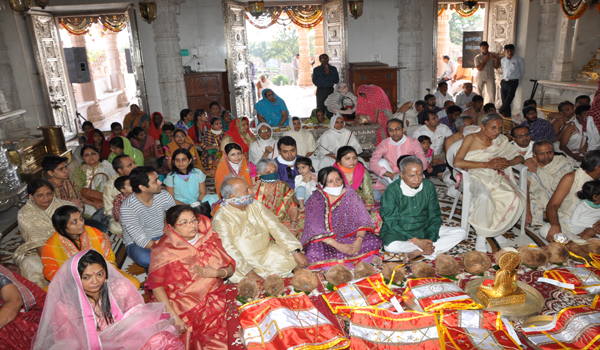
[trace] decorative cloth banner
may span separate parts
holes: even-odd
[[[73,35],[83,35],[88,33],[91,26],[99,21],[106,28],[114,32],[120,32],[126,27],[127,19],[124,14],[120,14],[116,15],[103,15],[96,17],[85,16],[81,17],[68,17],[60,18],[60,23],[63,28]]]
[[[418,278],[414,279],[410,279],[406,282],[407,287],[404,293],[404,299],[412,299],[422,307],[424,311],[429,312],[445,309],[483,309],[483,306],[477,303],[472,299],[459,287],[449,279],[445,278]]]
[[[436,318],[435,314],[415,312],[408,312],[396,313],[386,310],[378,308],[363,308],[354,310],[353,309],[349,331],[351,345],[351,349],[362,350],[403,350],[426,349],[438,349],[442,348],[439,338]]]
[[[576,265],[578,266],[553,269],[544,272],[543,277],[538,279],[538,282],[543,282],[567,289],[576,295],[593,295],[600,294],[600,269],[591,266],[587,267],[584,265]]]
[[[545,326],[522,328],[523,333],[525,334],[530,342],[539,348],[545,350],[572,349],[598,349],[600,342],[600,311],[597,307],[589,307],[585,305],[564,308],[555,316],[553,322]]]
[[[572,20],[575,20],[581,17],[586,10],[587,10],[588,6],[587,2],[584,0],[561,0],[560,2],[563,11],[568,18]]]
[[[319,24],[323,19],[322,5],[302,5],[300,6],[270,7],[265,7],[265,13],[258,18],[255,17],[246,11],[245,16],[249,23],[260,29],[265,29],[277,23],[284,25],[288,25],[290,22],[302,28],[312,28]],[[285,12],[288,18],[282,18],[281,16]]]
[[[449,5],[462,17],[469,17],[473,15],[481,6],[481,4],[476,5],[471,8],[462,4],[452,4],[454,5]]]
[[[333,326],[329,320],[318,311],[305,293],[299,293],[279,298],[271,297],[252,302],[240,307],[240,321],[244,345],[249,349],[265,349],[269,350],[290,349],[315,350],[320,349],[343,349],[348,347],[349,343],[340,330]]]
[[[440,325],[447,327],[474,328],[492,330],[499,330],[503,329],[503,324],[499,312],[483,311],[485,310],[442,310],[440,316]]]
[[[390,299],[396,295],[386,285],[382,275],[378,274],[355,281],[342,284],[336,287],[336,291],[321,295],[334,314],[339,314],[349,318],[352,310],[371,306],[386,309],[391,307]]]

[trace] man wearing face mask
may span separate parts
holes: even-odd
[[[388,186],[381,200],[381,206],[380,213],[383,223],[380,233],[385,250],[392,253],[404,254],[405,263],[420,255],[424,255],[424,259],[434,259],[438,254],[449,250],[467,237],[466,231],[459,227],[442,226],[442,218],[439,203],[434,184],[429,180],[423,178],[423,162],[415,156],[410,156],[401,160],[398,165],[401,180],[394,182]]]
[[[289,185],[291,189],[295,189],[295,178],[299,173],[295,165],[297,157],[297,145],[295,140],[290,136],[285,136],[278,140],[277,145],[279,156],[275,160],[278,165],[278,175],[280,180],[285,182]]]
[[[295,268],[305,268],[308,264],[306,257],[302,251],[302,245],[279,221],[275,215],[260,202],[254,200],[254,194],[250,186],[244,179],[236,177],[227,177],[223,182],[220,188],[220,192],[223,198],[223,204],[213,218],[213,228],[219,235],[226,251],[235,261],[236,269],[230,280],[235,283],[246,277],[252,277],[261,280],[272,274],[286,278]]]

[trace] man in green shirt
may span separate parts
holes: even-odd
[[[404,254],[407,262],[419,255],[424,255],[424,259],[434,259],[438,254],[449,250],[467,237],[466,231],[459,227],[442,226],[442,217],[435,186],[431,181],[423,178],[423,163],[413,155],[399,160],[398,165],[400,172],[400,179],[394,182],[388,186],[381,200],[381,206],[380,213],[383,223],[380,233],[383,243],[384,249],[389,252],[399,254]]]

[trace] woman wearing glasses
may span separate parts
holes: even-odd
[[[260,159],[274,159],[278,157],[279,153],[277,147],[277,141],[272,138],[273,131],[270,125],[266,123],[260,123],[257,128],[258,137],[255,142],[250,145],[249,152],[249,159],[253,164],[257,164]]]
[[[195,215],[193,209],[187,205],[178,205],[169,209],[166,214],[165,235],[154,246],[151,253],[151,261],[148,278],[145,286],[152,290],[155,300],[166,303],[166,309],[175,319],[175,324],[179,326],[181,338],[188,350],[201,349],[228,349],[225,301],[225,286],[222,282],[234,274],[235,261],[225,252],[218,234],[212,230],[211,220],[201,215]]]

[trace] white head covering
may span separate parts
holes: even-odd
[[[330,130],[332,130],[338,133],[342,133],[344,129],[345,128],[343,128],[339,130],[335,129],[335,123],[338,118],[342,118],[343,121],[343,117],[336,113],[330,120]],[[344,122],[344,127],[345,125],[345,120]]]
[[[276,142],[272,137],[274,132],[272,127],[269,124],[265,123],[260,123],[257,127],[256,131],[258,136],[256,138],[258,145],[262,148],[260,149],[264,151],[265,148],[269,146],[273,146]],[[271,132],[271,135],[269,139],[265,140],[260,137],[260,133],[259,131],[263,126],[269,128]]]

